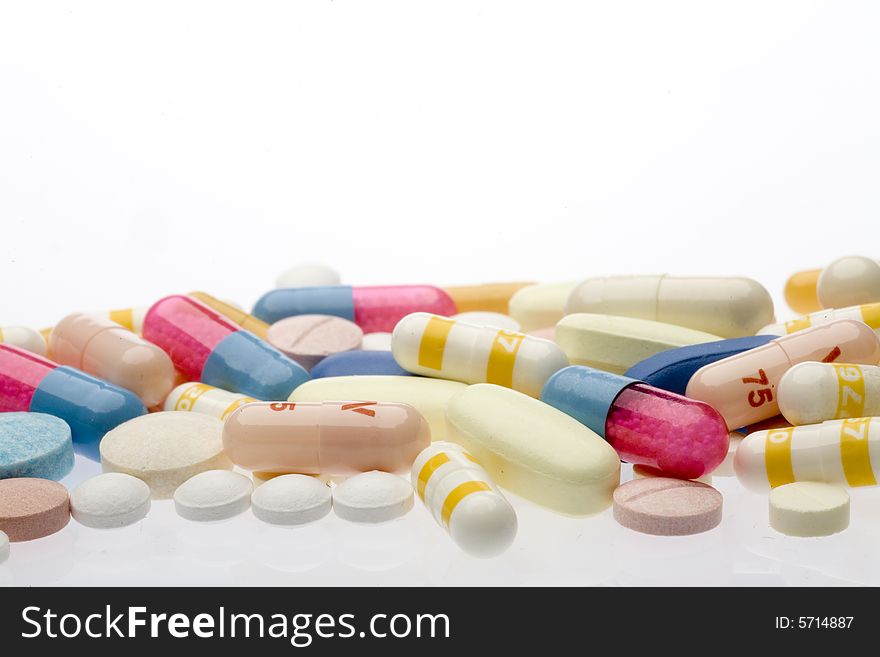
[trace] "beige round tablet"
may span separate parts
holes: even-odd
[[[355,323],[340,317],[324,315],[300,315],[283,319],[271,325],[268,330],[267,337],[268,342],[307,369],[311,369],[324,358],[333,354],[361,348],[363,332]]]
[[[139,416],[120,425],[105,435],[100,445],[101,460],[104,472],[124,472],[145,481],[150,487],[153,499],[166,499],[172,497],[177,487],[196,474],[209,470],[232,468],[232,463],[224,453],[221,435],[223,424],[220,420],[203,414],[178,411],[168,411]]]
[[[720,523],[722,515],[722,496],[717,490],[705,484],[693,481],[659,477],[633,479],[619,487],[613,492],[613,516],[621,525],[642,533],[667,536],[681,536],[699,533],[712,529]]]
[[[68,492],[64,486],[56,482],[44,479],[30,478],[0,479],[0,530],[6,534],[11,542],[27,541],[51,535],[65,527],[70,520],[70,506]]]
[[[846,490],[833,485],[815,482],[796,482],[776,487],[769,494],[769,521],[772,528],[786,535],[801,537],[813,537],[826,536],[842,531],[848,527],[850,516],[850,497]]]

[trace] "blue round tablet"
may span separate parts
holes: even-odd
[[[28,477],[59,480],[70,472],[74,463],[74,456],[70,427],[65,421],[49,414],[25,412],[0,413],[0,479]]]

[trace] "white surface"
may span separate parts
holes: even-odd
[[[876,257],[880,165],[876,118],[880,114],[879,5],[868,2],[703,2],[537,3],[455,1],[429,6],[405,2],[219,3],[57,3],[0,0],[0,260],[0,325],[48,326],[70,312],[145,305],[168,293],[199,289],[251,305],[291,263],[308,260],[330,263],[352,284],[426,283],[457,284],[530,279],[552,282],[612,274],[743,275],[762,281],[779,303],[786,276],[853,252]],[[880,547],[880,490],[853,491],[852,525],[842,534],[814,541],[781,538],[767,526],[766,496],[747,493],[732,479],[715,478],[726,499],[723,524],[707,534],[679,539],[635,535],[617,526],[607,512],[594,519],[564,519],[515,498],[521,529],[512,549],[494,561],[469,559],[419,507],[400,521],[370,528],[330,517],[300,529],[273,528],[245,515],[208,527],[177,518],[171,501],[157,501],[145,522],[109,533],[71,524],[55,536],[17,545],[0,571],[0,583],[225,584],[880,584],[874,556]],[[97,464],[79,461],[67,485],[99,472]],[[793,316],[780,305],[779,319]]]

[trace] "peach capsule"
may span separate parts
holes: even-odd
[[[224,422],[223,443],[227,454],[236,465],[249,470],[339,476],[373,470],[394,472],[408,469],[417,456],[430,442],[430,430],[424,418],[412,407],[401,403],[368,401],[352,402],[257,402],[244,405],[232,412]]]
[[[162,349],[107,318],[95,315],[76,313],[67,316],[54,327],[49,338],[49,348],[54,360],[60,364],[74,367],[134,392],[148,408],[160,404],[174,387],[175,379],[175,370],[170,358]]]

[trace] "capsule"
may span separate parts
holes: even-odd
[[[332,377],[339,377],[373,375],[412,376],[409,372],[400,367],[394,359],[391,351],[373,351],[353,350],[333,354],[325,358],[309,371],[313,379]]]
[[[803,314],[815,312],[821,308],[817,295],[816,288],[822,269],[814,269],[797,272],[788,278],[784,288],[784,297],[789,307],[796,312]]]
[[[247,469],[260,471],[338,476],[373,470],[394,472],[408,469],[419,452],[430,444],[431,436],[426,420],[413,408],[405,404],[369,401],[361,402],[325,402],[316,403],[262,402],[247,404],[233,411],[224,422],[223,436],[224,450],[235,464]]]
[[[132,308],[118,309],[107,312],[107,318],[116,323],[124,327],[138,335],[142,335],[144,319],[149,307],[134,307]]]
[[[78,313],[65,317],[54,328],[50,336],[49,348],[55,361],[62,365],[71,366],[132,391],[150,408],[162,402],[174,386],[176,373],[170,358],[163,350],[110,320],[97,316]]]
[[[527,332],[554,326],[565,314],[565,306],[571,293],[578,283],[573,282],[555,283],[537,284],[525,287],[513,294],[508,303],[508,314],[520,323],[522,331]]]
[[[335,286],[277,289],[264,294],[254,306],[253,315],[266,322],[272,323],[290,316],[306,314],[318,314],[339,316],[354,322],[360,326],[365,333],[376,332],[390,332],[401,318],[411,313],[421,311],[451,316],[457,312],[456,306],[447,293],[437,287],[413,285],[409,286],[383,286],[365,287]]]
[[[844,308],[822,310],[788,322],[768,325],[759,331],[759,335],[772,335],[781,336],[796,332],[812,326],[822,325],[840,319],[851,319],[863,322],[876,331],[880,333],[880,303],[872,303],[858,306],[852,306]]]
[[[123,422],[146,413],[146,409],[136,395],[129,391],[68,366],[63,366],[35,354],[4,344],[0,344],[0,412],[29,411],[50,414],[65,420],[71,428],[72,440],[77,451],[93,459],[99,459],[98,445],[104,434]]]
[[[880,467],[880,418],[873,417],[832,420],[821,423],[752,433],[743,440],[735,453],[734,464],[737,477],[746,488],[758,492],[766,492],[773,488],[797,481],[811,481],[856,487],[877,485],[876,468]]]
[[[189,380],[196,380],[227,390],[266,400],[286,399],[292,390],[311,377],[302,367],[248,331],[241,329],[219,313],[190,297],[174,294],[157,302],[149,309],[144,321],[144,338],[164,349],[178,370]]]
[[[615,315],[645,319],[683,326],[726,338],[754,335],[757,330],[773,321],[774,315],[773,302],[767,290],[757,282],[747,278],[674,277],[660,274],[660,276],[622,276],[587,279],[573,290],[566,304],[565,314],[582,312]]]
[[[242,328],[251,332],[261,339],[266,340],[269,327],[269,324],[253,316],[248,314],[232,305],[203,292],[195,291],[197,292],[190,292],[188,296],[192,297],[218,312]]]
[[[874,259],[861,256],[847,256],[834,261],[822,271],[817,282],[817,297],[822,308],[838,308],[869,303],[880,302],[880,262]]]
[[[807,362],[794,366],[781,378],[779,386],[779,405],[782,415],[794,425],[815,424],[828,420],[870,416],[880,416],[880,367],[868,365]]]
[[[416,456],[411,471],[411,482],[417,493],[437,522],[444,527],[457,545],[472,557],[489,558],[502,554],[512,543],[517,533],[517,518],[513,508],[485,471],[468,452],[455,443],[441,441],[433,443]]]
[[[479,311],[494,312],[504,314],[508,314],[508,306],[510,298],[519,290],[534,284],[530,282],[516,282],[512,283],[501,283],[465,286],[444,287],[444,290],[453,301],[459,313]]]
[[[421,375],[471,383],[491,383],[523,392],[534,397],[538,396],[544,383],[551,374],[568,365],[568,360],[561,348],[552,342],[520,333],[473,325],[426,313],[414,313],[401,320],[394,330],[392,337],[392,353],[398,364],[406,370]]]
[[[570,366],[554,374],[547,382],[541,394],[541,400],[571,416],[607,440],[623,461],[659,469],[669,476],[686,479],[694,479],[710,473],[726,458],[729,444],[729,432],[723,419],[710,405],[659,389],[631,378],[582,366]]]
[[[8,344],[41,356],[47,356],[47,344],[41,333],[31,328],[20,326],[9,326],[5,327],[0,327],[0,343]]]
[[[783,374],[797,363],[808,361],[839,362],[876,365],[880,360],[880,338],[864,323],[852,320],[838,320],[827,324],[810,328],[772,340],[763,346],[714,362],[699,369],[688,383],[686,393],[688,397],[707,402],[720,412],[730,429],[736,429],[778,415],[777,387]]]
[[[178,411],[202,413],[218,419],[223,420],[235,410],[241,406],[258,400],[238,393],[234,393],[199,382],[186,382],[174,388],[164,401],[163,411]]]

